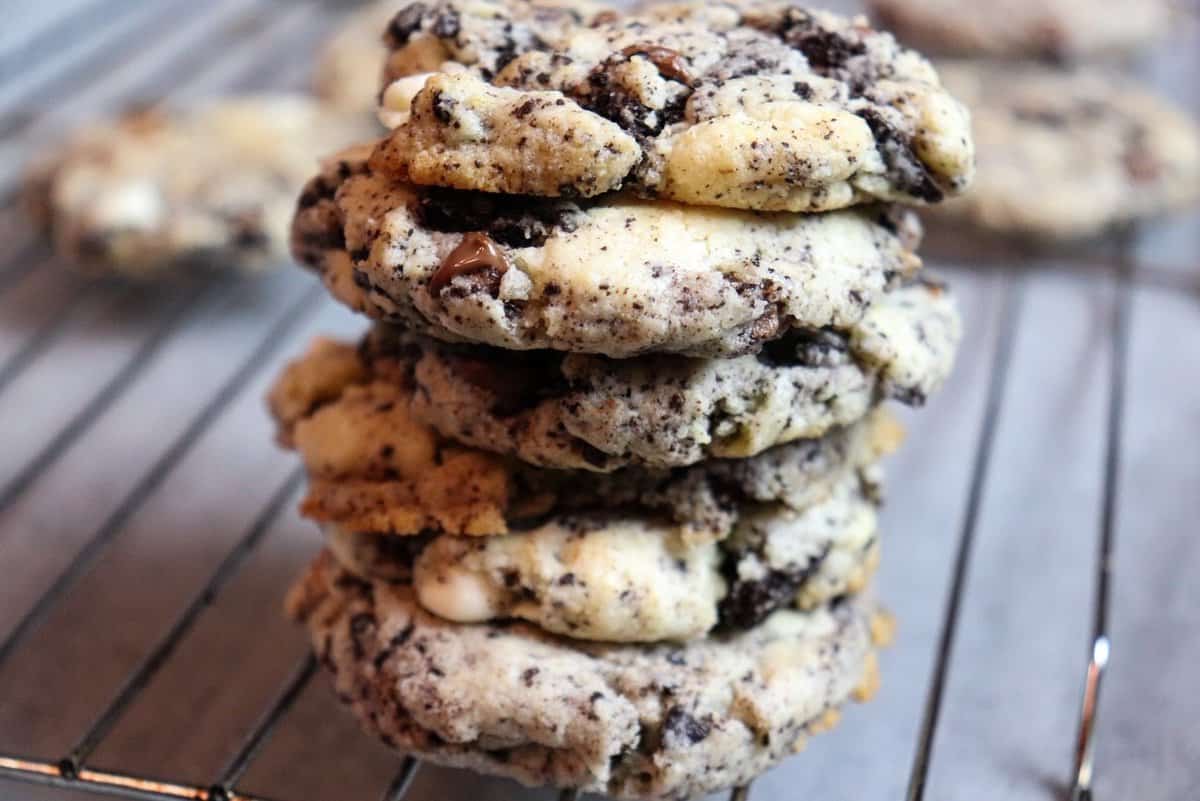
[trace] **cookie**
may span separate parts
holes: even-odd
[[[364,128],[326,113],[306,98],[280,95],[250,97],[212,102],[188,109],[143,110],[85,129],[56,153],[40,161],[30,173],[27,187],[29,204],[52,235],[59,249],[77,260],[137,272],[152,272],[162,263],[192,259],[226,259],[238,264],[284,255],[279,246],[295,191],[321,155],[363,135]]]
[[[382,96],[396,129],[372,158],[379,167],[414,183],[499,193],[571,198],[596,196],[622,188],[687,204],[776,211],[826,211],[874,201],[936,202],[967,187],[973,169],[968,112],[941,88],[935,70],[922,58],[858,18],[850,19],[785,3],[678,4],[651,7],[639,16],[598,15],[589,27],[569,27],[561,36],[533,36],[507,17],[507,7],[449,1],[413,4],[399,13],[389,40],[404,67],[389,70],[396,81]]]
[[[326,102],[350,113],[374,116],[379,102],[379,91],[389,50],[384,44],[384,32],[399,6],[395,0],[374,0],[351,13],[334,33],[320,46],[313,74],[313,91]]]
[[[912,251],[921,235],[912,213],[874,207],[818,215],[770,214],[645,202],[620,193],[588,201],[518,197],[411,186],[363,164],[360,147],[335,161],[302,194],[293,229],[293,250],[298,260],[320,271],[334,296],[369,316],[452,341],[470,341],[518,351],[541,348],[627,357],[653,351],[720,357],[750,352],[795,327],[847,327],[859,321],[873,298],[920,266]]]
[[[523,619],[551,632],[579,639],[619,642],[685,641],[704,636],[719,623],[724,628],[750,628],[781,607],[810,609],[862,588],[877,564],[878,552],[874,486],[852,474],[839,481],[831,497],[799,513],[778,505],[743,508],[730,536],[720,541],[689,541],[672,523],[634,511],[599,510],[588,514],[556,515],[529,528],[494,537],[396,537],[327,526],[329,547],[344,565],[365,578],[411,581],[419,604],[440,617],[462,623]]]
[[[390,370],[415,382],[412,414],[447,437],[479,448],[515,456],[525,462],[545,467],[607,471],[630,465],[664,468],[691,465],[712,457],[745,458],[795,439],[820,437],[833,428],[862,419],[880,400],[892,398],[917,406],[941,385],[951,369],[960,335],[960,321],[952,297],[938,285],[918,283],[886,293],[849,332],[796,330],[756,354],[727,359],[694,359],[668,355],[619,360],[546,351],[520,353],[450,345],[378,326],[367,350],[378,371]]]
[[[888,413],[879,410],[849,426],[838,428],[821,438],[787,443],[746,460],[712,460],[687,468],[660,470],[632,467],[602,474],[540,469],[443,439],[411,417],[412,387],[384,363],[368,361],[351,346],[319,339],[305,356],[290,365],[273,386],[268,400],[282,443],[301,453],[309,478],[309,491],[302,508],[310,518],[345,529],[412,536],[427,532],[452,535],[498,535],[527,528],[552,514],[622,509],[674,526],[671,533],[692,544],[724,539],[732,533],[743,507],[773,503],[799,512],[826,500],[842,477],[867,469],[899,444],[901,430]]]
[[[870,629],[873,607],[866,602],[845,602],[808,612],[780,611],[750,631],[677,645],[587,644],[550,635],[526,623],[456,625],[421,610],[408,586],[379,581],[364,582],[323,554],[294,588],[287,603],[291,614],[307,624],[316,652],[333,677],[337,696],[354,711],[365,727],[389,746],[432,762],[510,777],[531,785],[552,785],[606,793],[618,799],[683,799],[746,782],[801,748],[807,736],[832,726],[842,703],[870,698],[879,682]]]
[[[979,148],[977,177],[971,193],[933,210],[931,218],[956,231],[966,224],[987,233],[1038,240],[1073,240],[1096,236],[1113,228],[1186,207],[1200,199],[1200,128],[1183,112],[1127,78],[1092,68],[1066,70],[1042,66],[955,62],[941,67],[946,81],[974,110]]]
[[[316,101],[300,96],[266,95],[209,101],[192,107],[135,111],[111,122],[94,124],[32,167],[26,182],[27,203],[62,256],[85,267],[146,278],[196,264],[252,270],[286,259],[288,232],[296,195],[320,158],[370,134],[369,122],[323,109]]]
[[[589,27],[599,21],[617,18],[618,12],[611,5],[585,0],[474,0],[470,3],[391,2],[392,16],[386,25],[380,27],[390,51],[381,88],[378,74],[372,86],[373,90],[384,89],[380,117],[392,127],[407,113],[409,103],[429,75],[436,72],[465,70],[468,64],[480,75],[491,78],[517,54],[541,48],[549,42],[560,41],[581,27]]]
[[[1003,3],[981,3],[974,0],[870,0],[871,6],[882,27],[892,30],[903,42],[927,51],[947,55],[1040,58],[1062,61],[1088,57],[1122,55],[1145,48],[1168,34],[1170,23],[1170,4],[1165,0],[1107,0],[1101,7],[1088,0],[1009,0]]]

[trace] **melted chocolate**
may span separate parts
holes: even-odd
[[[472,232],[465,235],[460,243],[443,261],[429,281],[429,291],[435,296],[457,276],[485,273],[491,281],[493,292],[498,290],[500,278],[507,270],[509,266],[506,258],[492,239],[485,234],[477,232]]]
[[[659,45],[646,45],[636,44],[627,47],[620,51],[622,55],[631,58],[636,55],[641,55],[651,61],[661,74],[666,77],[690,86],[694,80],[681,54],[675,50]]]

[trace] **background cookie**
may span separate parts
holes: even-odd
[[[369,121],[326,110],[304,96],[266,95],[208,101],[194,107],[132,112],[112,122],[85,128],[57,151],[40,160],[29,173],[26,188],[28,204],[62,256],[85,266],[142,277],[197,263],[224,268],[254,268],[286,258],[289,224],[298,191],[321,158],[371,134]]]
[[[401,12],[407,23],[390,38],[399,58],[415,66],[390,72],[398,81],[383,97],[396,129],[375,155],[378,166],[415,183],[503,193],[561,197],[591,197],[624,187],[689,204],[765,210],[826,211],[868,201],[935,202],[966,187],[973,167],[967,111],[941,88],[933,68],[915,52],[899,47],[890,35],[870,29],[866,22],[780,3],[712,6],[681,4],[649,9],[642,16],[597,16],[591,27],[537,40],[512,34],[486,40],[471,35],[478,16],[490,19],[504,11],[447,1],[430,5],[416,4]],[[417,92],[420,74],[437,70]],[[437,55],[430,59],[405,56],[409,51]]]
[[[360,312],[444,339],[475,342],[511,349],[546,348],[626,357],[652,351],[724,356],[748,352],[796,327],[847,327],[859,320],[872,300],[898,279],[916,272],[920,262],[912,253],[921,232],[911,213],[873,207],[819,215],[766,214],[645,202],[621,194],[585,201],[509,197],[412,186],[363,165],[361,148],[334,162],[304,190],[293,228],[293,250],[297,259],[320,270],[333,294]]]
[[[1126,53],[1146,47],[1167,34],[1170,21],[1170,6],[1166,0],[1107,0],[1101,4],[1085,0],[1008,0],[1002,3],[990,3],[977,0],[869,0],[883,27],[895,32],[903,42],[932,53],[1018,57],[1045,57],[1057,60]]]
[[[866,607],[855,602],[808,612],[778,612],[751,632],[676,646],[586,644],[553,637],[525,624],[450,624],[420,610],[407,586],[358,580],[323,554],[292,592],[288,605],[292,615],[307,622],[318,657],[333,674],[338,694],[385,744],[432,761],[511,777],[528,784],[570,786],[626,799],[692,797],[747,781],[798,749],[805,737],[836,722],[836,707],[848,700],[869,698],[878,682]]]
[[[972,192],[931,211],[931,219],[957,224],[965,221],[988,232],[1050,240],[1096,236],[1116,226],[1188,206],[1200,199],[1200,128],[1184,112],[1126,77],[1095,69],[1064,70],[1043,66],[951,61],[940,68],[948,86],[973,108],[978,146],[978,172]]]
[[[846,335],[828,331],[798,332],[770,344],[760,354],[729,359],[686,359],[671,355],[619,360],[543,351],[519,353],[446,345],[430,339],[399,334],[375,337],[371,359],[411,377],[416,387],[412,407],[414,416],[452,439],[546,467],[608,471],[627,465],[662,467],[689,465],[710,457],[748,457],[790,440],[819,437],[833,428],[859,420],[884,397],[917,404],[940,386],[951,369],[961,327],[952,298],[938,287],[918,284],[887,292]]]
[[[313,82],[315,92],[324,100],[348,112],[374,116],[376,112],[388,49],[384,44],[384,32],[403,0],[374,0],[348,16],[342,27],[321,46],[314,69]]]

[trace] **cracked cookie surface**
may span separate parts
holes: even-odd
[[[439,763],[511,777],[530,785],[553,785],[607,793],[619,799],[680,799],[746,782],[800,748],[806,736],[835,724],[841,703],[870,698],[879,682],[871,634],[871,604],[851,601],[806,612],[779,611],[751,631],[678,645],[617,645],[572,641],[549,635],[528,624],[455,624],[422,611],[409,587],[380,581],[365,582],[342,568],[325,552],[289,595],[289,613],[307,624],[317,655],[333,676],[336,693],[385,744]]]
[[[968,223],[985,232],[1041,240],[1091,238],[1118,226],[1192,206],[1200,199],[1200,127],[1181,110],[1128,78],[1094,68],[1066,70],[1034,65],[1015,66],[983,62],[948,62],[940,68],[948,86],[973,107],[977,129],[978,169],[972,192],[930,211],[930,219],[951,224]]]
[[[657,520],[687,542],[707,542],[729,537],[745,506],[776,504],[798,512],[828,499],[839,481],[856,471],[866,469],[898,446],[902,433],[890,415],[880,409],[852,425],[836,429],[820,439],[800,440],[773,448],[749,459],[715,459],[690,467],[667,470],[632,467],[601,474],[541,469],[448,441],[414,419],[410,407],[413,390],[404,365],[399,375],[384,362],[373,362],[351,346],[318,339],[305,356],[292,363],[275,382],[268,400],[282,443],[299,451],[309,476],[309,491],[301,507],[308,517],[349,530],[412,536],[428,532],[456,535],[498,535],[528,527],[553,514],[623,509]]]
[[[1136,51],[1168,35],[1171,18],[1169,3],[1164,0],[1106,0],[1102,8],[1089,0],[1008,0],[1002,3],[980,3],[975,0],[869,0],[883,27],[895,32],[902,41],[930,52],[949,55],[1044,58],[1061,61],[1093,56],[1113,56]]]
[[[764,210],[825,211],[880,200],[934,203],[967,187],[973,169],[969,114],[942,88],[931,64],[858,18],[850,19],[781,2],[652,5],[633,17],[611,13],[594,16],[590,25],[536,32],[512,17],[512,4],[445,2],[412,4],[396,17],[405,19],[389,39],[395,53],[383,106],[395,129],[372,157],[377,165],[412,182],[490,192],[558,197],[590,197],[623,188],[688,204]]]
[[[369,121],[327,110],[308,97],[265,94],[212,101],[191,106],[130,112],[115,120],[86,127],[66,143],[35,162],[27,177],[26,200],[59,253],[84,268],[148,277],[199,264],[220,268],[255,269],[287,259],[288,235],[296,195],[321,158],[373,133]]]
[[[336,160],[304,190],[293,226],[293,250],[297,259],[318,269],[333,294],[358,312],[440,338],[522,350],[542,348],[626,357],[653,351],[726,356],[749,352],[797,327],[847,327],[860,320],[874,297],[920,267],[913,252],[921,233],[912,213],[878,206],[816,215],[744,212],[638,200],[622,194],[589,201],[499,196],[409,185],[364,164],[362,147]]]
[[[796,439],[819,437],[834,428],[859,420],[882,399],[893,398],[916,406],[941,385],[951,369],[960,335],[960,320],[952,297],[938,286],[919,283],[887,292],[848,333],[801,331],[771,343],[758,354],[728,359],[693,359],[674,356],[650,356],[625,360],[541,351],[522,353],[450,345],[377,326],[367,351],[380,370],[390,369],[414,381],[413,415],[451,439],[545,467],[607,471],[634,464],[658,468],[690,465],[712,457],[745,458]]]

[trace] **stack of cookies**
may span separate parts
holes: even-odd
[[[969,120],[925,60],[864,23],[785,4],[654,6],[630,15],[582,2],[448,2],[411,4],[391,19],[383,118],[394,128],[385,139],[340,154],[304,190],[293,225],[293,253],[320,273],[331,294],[375,322],[359,343],[318,342],[280,377],[269,398],[281,441],[301,454],[310,480],[302,511],[323,527],[328,545],[290,595],[289,612],[306,623],[341,698],[384,743],[431,761],[623,798],[686,798],[751,781],[835,721],[840,704],[871,695],[877,679],[874,652],[888,628],[864,590],[879,558],[880,460],[901,436],[883,401],[919,404],[947,377],[959,337],[958,315],[946,289],[919,274],[919,225],[897,202],[930,203],[963,189],[973,168]]]

